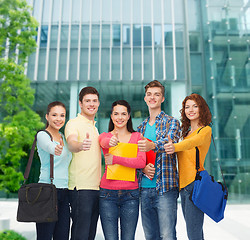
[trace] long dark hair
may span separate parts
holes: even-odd
[[[210,126],[212,123],[212,115],[210,111],[209,107],[204,98],[198,94],[192,93],[192,94],[188,96],[183,100],[182,105],[182,109],[180,110],[181,116],[181,123],[182,123],[181,127],[182,133],[182,137],[186,137],[189,131],[190,124],[190,120],[187,117],[185,113],[185,107],[187,100],[191,100],[195,101],[199,108],[199,125],[204,126]]]
[[[66,107],[65,106],[62,102],[58,101],[54,101],[54,102],[49,103],[47,107],[47,111],[46,114],[48,115],[50,113],[51,109],[52,108],[56,106],[62,106],[65,110],[66,112]],[[47,128],[49,126],[48,122],[47,120],[46,127]]]
[[[132,132],[136,132],[135,131],[133,128],[131,116],[131,108],[128,102],[124,100],[120,100],[113,102],[111,109],[111,115],[113,112],[114,107],[118,105],[125,106],[127,109],[128,114],[130,115],[129,119],[127,123],[127,130],[132,133]],[[114,124],[110,116],[109,126],[108,130],[110,133],[113,129],[114,131]]]

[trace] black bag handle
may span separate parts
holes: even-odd
[[[215,149],[218,161],[218,162],[220,169],[223,180],[224,185],[227,193],[226,193],[228,196],[228,190],[226,185],[224,176],[222,170],[221,165],[219,160],[217,151],[214,140],[213,135],[212,136],[213,144]],[[198,174],[198,171],[200,167],[200,160],[199,162],[200,157],[199,150],[197,146],[195,147],[196,149],[196,169]],[[197,134],[199,133],[202,128],[203,128],[205,127],[202,127],[198,130]]]
[[[53,138],[51,134],[46,130],[39,130],[36,134],[34,139],[32,147],[30,153],[28,162],[25,170],[24,177],[24,183],[25,183],[29,176],[30,171],[33,159],[35,148],[37,140],[37,134],[42,131],[46,132],[50,137],[52,142],[53,140]],[[50,176],[51,184],[53,184],[53,180],[54,178],[53,174],[54,162],[54,157],[51,153],[50,155]]]

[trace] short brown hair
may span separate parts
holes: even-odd
[[[165,94],[165,88],[159,81],[155,80],[154,80],[150,82],[145,86],[145,94],[147,92],[148,88],[159,87],[161,90],[163,97]]]
[[[99,98],[99,94],[97,90],[93,87],[86,87],[82,88],[79,94],[79,101],[82,102],[83,97],[88,94],[94,94],[98,96],[98,100]]]

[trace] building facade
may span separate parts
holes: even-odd
[[[147,107],[143,100],[144,94],[144,87],[149,81],[156,79],[162,82],[166,88],[166,100],[163,106],[165,112],[178,118],[182,100],[188,94],[195,92],[201,94],[208,102],[213,115],[213,134],[217,150],[211,145],[209,154],[206,160],[206,167],[216,178],[221,180],[218,162],[220,160],[229,191],[230,201],[243,202],[249,201],[250,191],[250,131],[248,127],[250,122],[250,1],[245,0],[106,0],[29,0],[28,3],[33,6],[33,15],[39,22],[36,51],[29,58],[27,69],[27,76],[31,79],[32,87],[36,89],[36,98],[34,108],[43,118],[48,103],[55,100],[63,101],[67,107],[68,118],[74,118],[79,110],[78,101],[78,91],[85,86],[95,86],[100,93],[101,104],[97,117],[97,126],[100,132],[107,131],[111,105],[114,100],[125,99],[131,104],[134,128],[147,116]]]

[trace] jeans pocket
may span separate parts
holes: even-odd
[[[184,191],[190,194],[192,191],[194,186],[194,182],[191,183],[185,187],[184,186]]]
[[[109,193],[108,192],[104,192],[100,191],[100,193],[99,198],[102,199],[107,199],[109,197]]]
[[[140,194],[139,191],[138,189],[138,191],[136,190],[132,191],[131,192],[130,190],[129,195],[132,199],[139,199]]]

